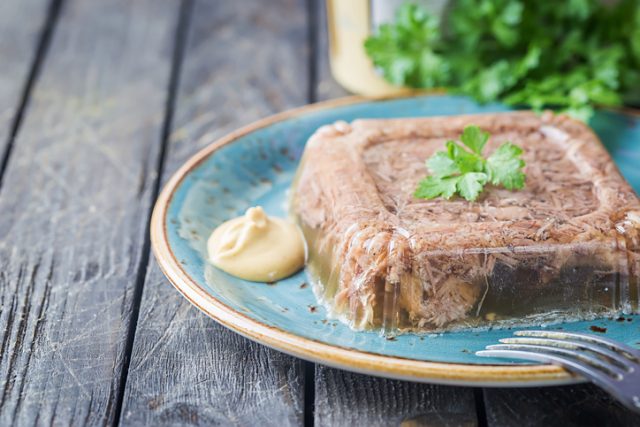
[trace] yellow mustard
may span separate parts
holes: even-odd
[[[208,240],[207,245],[209,259],[215,266],[232,275],[247,280],[261,282],[275,281],[286,277],[296,272],[304,266],[306,255],[306,249],[304,239],[301,232],[296,225],[283,219],[268,216],[260,206],[249,208],[244,215],[225,222],[215,229]]]

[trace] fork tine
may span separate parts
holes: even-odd
[[[595,369],[603,371],[615,379],[621,379],[626,371],[612,364],[604,362],[604,361],[587,353],[555,347],[529,344],[499,344],[495,345],[490,345],[485,348],[488,350],[510,350],[535,352],[539,354],[547,355],[552,354],[562,356],[568,359],[575,359],[591,366]]]
[[[607,347],[601,345],[597,345],[586,341],[570,340],[564,340],[551,338],[535,337],[516,337],[514,338],[506,338],[498,340],[502,343],[509,344],[521,344],[540,345],[558,348],[563,348],[571,350],[587,350],[606,357],[617,363],[621,367],[627,370],[627,373],[634,368],[633,362],[626,357],[618,353],[611,350]]]
[[[603,345],[611,350],[626,354],[626,357],[637,363],[640,363],[640,351],[629,346],[612,340],[607,338],[595,336],[588,334],[570,332],[531,330],[520,331],[514,332],[514,336],[529,337],[539,337],[561,339],[574,339],[593,343]]]
[[[556,354],[543,353],[527,350],[507,350],[499,349],[493,350],[489,349],[476,352],[476,356],[489,357],[508,358],[556,364],[562,366],[571,372],[579,374],[588,379],[614,396],[623,404],[632,410],[640,412],[640,398],[637,392],[626,392],[619,388],[621,382],[613,380],[610,376],[576,359]]]
[[[618,397],[623,404],[634,411],[638,411],[640,406],[635,398],[629,399],[617,389],[615,380],[603,372],[575,359],[554,354],[544,354],[526,350],[481,350],[476,352],[476,356],[489,357],[506,357],[512,359],[530,360],[535,362],[550,363],[564,367],[569,371],[583,376],[613,395]]]
[[[522,350],[512,350],[500,349],[498,350],[482,350],[475,353],[477,355],[483,357],[488,357],[509,358],[546,363],[550,363],[562,366],[571,372],[579,374],[589,379],[601,387],[610,392],[615,391],[611,377],[603,372],[595,369],[577,360],[559,355],[538,353],[534,351]]]

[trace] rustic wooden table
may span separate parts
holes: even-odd
[[[343,95],[328,73],[323,3],[310,0],[192,0],[3,0],[0,9],[0,425],[356,425],[408,425],[523,426],[640,425],[640,420],[591,385],[530,389],[478,389],[409,383],[358,375],[305,362],[255,344],[218,325],[189,304],[166,281],[149,251],[148,226],[151,208],[162,183],[189,156],[219,136],[266,115],[311,102]]]

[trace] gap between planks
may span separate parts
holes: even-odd
[[[156,167],[157,172],[151,194],[152,206],[157,198],[161,187],[161,179],[164,168],[167,147],[172,125],[177,92],[185,49],[193,0],[181,0],[179,21],[176,27],[175,41],[172,54],[171,67],[161,138],[161,146]],[[138,267],[133,296],[130,321],[123,353],[125,358],[121,374],[121,379],[117,397],[113,425],[117,427],[120,423],[124,397],[131,359],[131,354],[135,338],[139,315],[144,285],[149,265],[151,248],[150,243],[150,222],[153,209],[148,213],[145,230],[145,235],[140,262]]]
[[[476,414],[478,425],[478,427],[488,427],[488,422],[486,413],[485,398],[484,388],[474,388],[474,395]]]
[[[308,84],[307,99],[308,103],[313,103],[317,101],[317,92],[316,87],[318,83],[318,75],[317,71],[318,63],[318,27],[320,24],[318,10],[320,0],[306,0],[306,13],[308,32],[307,32],[308,60]],[[312,427],[315,423],[315,379],[316,364],[309,361],[304,361],[304,387],[303,392],[304,408],[303,421],[305,427]]]
[[[28,71],[27,78],[21,92],[18,105],[12,121],[7,143],[6,147],[0,158],[0,192],[2,188],[3,175],[10,158],[15,139],[19,131],[23,116],[29,100],[34,83],[37,79],[43,62],[46,56],[52,35],[59,17],[63,2],[63,0],[51,0],[46,13],[46,19],[38,37],[35,53]]]

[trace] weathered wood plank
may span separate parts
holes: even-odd
[[[105,1],[71,0],[64,5],[8,164],[0,197],[0,375],[0,425],[110,425],[115,418],[132,302],[137,275],[145,259],[146,226],[155,186],[175,30],[180,3],[173,0],[119,0]]]
[[[5,0],[0,3],[0,175],[2,171],[2,161],[11,135],[13,124],[16,119],[22,101],[24,89],[27,84],[31,70],[35,62],[39,42],[43,34],[49,10],[49,0]]]
[[[302,365],[300,361],[253,343],[220,326],[190,305],[165,279],[154,260],[150,265],[145,285],[127,382],[122,417],[123,425],[299,425],[303,416],[303,388]],[[303,0],[279,0],[266,3],[256,0],[214,2],[202,0],[194,3],[175,111],[175,120],[166,159],[165,179],[191,155],[223,134],[263,116],[305,103],[308,81],[305,9]]]
[[[449,387],[389,380],[327,368],[318,365],[316,372],[315,424],[319,426],[395,426],[402,425],[407,427],[428,426],[477,426],[477,420],[472,389],[457,387]]]
[[[550,427],[597,427],[640,426],[640,416],[621,406],[610,398],[607,394],[595,386],[590,384],[572,386],[517,389],[484,389],[487,420],[489,426]]]
[[[389,380],[351,373],[318,365],[315,372],[315,423],[320,426],[355,425],[377,426],[398,425],[404,421],[406,426],[435,425],[461,425],[473,426],[477,424],[474,394],[472,389],[440,386]],[[325,1],[316,1],[317,37],[318,48],[316,63],[317,82],[316,91],[319,101],[342,96],[349,94],[331,78],[328,60],[328,39],[326,21]]]

